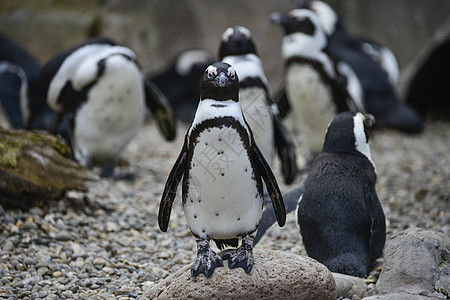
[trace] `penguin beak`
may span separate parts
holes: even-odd
[[[218,86],[220,87],[224,87],[229,81],[229,80],[225,73],[223,72],[222,72],[217,76],[216,76],[215,80]]]
[[[375,123],[375,117],[371,114],[366,114],[368,113],[364,114],[364,126],[366,126],[368,128],[372,127]]]

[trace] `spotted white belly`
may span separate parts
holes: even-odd
[[[298,124],[303,135],[307,149],[314,154],[321,152],[326,130],[328,125],[334,117],[336,113],[336,107],[333,101],[330,88],[324,83],[317,72],[310,65],[301,65],[293,64],[287,69],[286,80],[286,90],[288,98],[294,110]]]
[[[270,108],[267,104],[265,91],[261,88],[255,88],[249,88],[241,89],[239,95],[239,100],[247,122],[249,125],[253,133],[255,141],[265,158],[267,162],[271,165],[274,153],[274,147],[273,126]]]
[[[246,151],[238,133],[235,129],[227,127],[212,127],[206,129],[199,134],[190,165],[187,193],[184,199],[184,211],[189,226],[194,235],[204,238],[225,239],[233,238],[256,230],[261,217],[263,201],[254,178],[254,172],[252,168]]]
[[[145,106],[144,90],[141,75],[134,64],[128,63],[114,62],[113,60],[120,60],[124,59],[118,56],[109,59],[107,70],[91,90],[88,96],[88,100],[80,109],[76,116],[74,134],[75,134],[76,144],[75,154],[77,159],[82,162],[88,159],[100,162],[110,159],[116,158],[133,137],[137,134],[143,123],[146,109]],[[114,71],[114,67],[120,67],[120,72]]]

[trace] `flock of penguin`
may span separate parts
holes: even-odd
[[[73,150],[73,158],[86,167],[101,165],[101,177],[129,178],[130,174],[119,174],[114,170],[122,151],[143,125],[147,108],[155,119],[163,136],[169,141],[176,136],[176,119],[190,123],[181,151],[169,175],[161,198],[158,219],[160,230],[167,231],[172,207],[181,181],[182,203],[188,225],[197,242],[197,257],[191,269],[192,277],[202,273],[209,278],[226,259],[230,268],[240,267],[250,273],[254,263],[252,248],[276,220],[281,227],[285,224],[286,214],[295,210],[300,233],[308,255],[324,264],[332,271],[362,277],[367,276],[375,259],[381,255],[386,239],[385,217],[375,190],[376,169],[371,157],[368,141],[371,126],[388,127],[411,133],[422,132],[422,120],[411,107],[397,98],[394,87],[398,78],[398,67],[391,51],[373,42],[355,38],[346,32],[336,12],[326,3],[319,1],[299,1],[296,8],[285,14],[275,13],[270,16],[271,22],[280,26],[284,33],[281,47],[285,73],[284,84],[272,95],[257,49],[249,29],[239,26],[227,28],[221,36],[218,59],[201,49],[194,49],[181,53],[167,72],[145,78],[133,51],[106,38],[94,38],[54,56],[42,69],[26,51],[4,36],[0,34],[0,113],[7,117],[13,128],[46,129],[65,138]],[[280,158],[283,178],[288,185],[298,176],[295,142],[282,120],[291,111],[303,135],[304,147],[309,156],[307,177],[298,187],[282,196],[271,167],[275,154]],[[220,256],[209,246],[212,239],[220,250],[228,246],[237,248]],[[266,200],[271,202],[263,213]]]

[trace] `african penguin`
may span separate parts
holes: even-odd
[[[285,66],[285,95],[295,114],[295,120],[298,124],[302,134],[309,162],[320,152],[323,141],[323,135],[329,123],[337,113],[351,109],[357,111],[363,110],[360,104],[357,97],[353,98],[347,89],[349,81],[340,71],[349,70],[348,66],[336,64],[333,58],[327,51],[327,38],[320,25],[316,15],[311,10],[301,9],[295,9],[286,14],[279,14],[275,13],[271,15],[271,21],[281,26],[285,33],[282,44],[282,56]]]
[[[336,116],[330,124],[327,130],[322,151],[315,159],[304,183],[304,190],[299,200],[296,215],[304,245],[308,255],[327,266],[331,271],[366,278],[375,259],[381,255],[385,243],[386,233],[385,217],[375,189],[376,179],[376,169],[371,157],[369,143],[369,129],[375,121],[372,115],[350,112],[343,112]]]
[[[41,66],[33,56],[23,47],[5,35],[0,33],[0,107],[2,107],[12,127],[16,128],[37,129],[48,129],[42,121],[37,115],[41,115],[45,111],[54,114],[39,96],[38,91],[38,80],[41,70]]]
[[[253,133],[255,141],[263,154],[270,166],[276,149],[278,153],[281,161],[285,182],[289,184],[295,179],[297,171],[294,140],[292,140],[278,115],[278,110],[277,105],[270,99],[270,88],[263,69],[262,63],[257,53],[256,47],[250,31],[246,28],[241,26],[236,26],[227,28],[221,37],[221,42],[219,48],[219,58],[233,66],[239,77],[240,84],[239,95],[239,101],[246,119]]]
[[[330,52],[338,61],[347,63],[356,75],[362,89],[362,101],[366,112],[373,114],[377,121],[374,127],[386,127],[393,128],[408,133],[420,133],[423,129],[423,124],[421,119],[417,113],[412,107],[401,101],[395,91],[395,87],[393,83],[398,79],[398,65],[395,57],[391,50],[376,43],[350,35],[346,30],[340,18],[334,9],[324,2],[318,0],[309,2],[309,8],[315,11],[328,37],[329,49]]]
[[[197,48],[182,50],[175,58],[171,65],[166,69],[155,75],[146,77],[152,80],[155,84],[167,98],[174,112],[176,118],[182,121],[191,124],[200,98],[200,80],[205,70],[211,63],[215,62],[214,56],[208,50]]]
[[[253,264],[253,234],[256,230],[260,221],[263,205],[263,180],[267,188],[273,204],[279,225],[283,226],[285,222],[285,210],[282,197],[275,178],[269,166],[255,142],[251,130],[246,122],[239,103],[239,80],[235,70],[228,63],[218,62],[211,65],[205,70],[201,83],[201,98],[193,121],[186,134],[182,150],[169,175],[163,192],[158,215],[159,227],[163,232],[167,231],[171,210],[179,182],[183,179],[182,188],[182,203],[189,228],[196,239],[198,249],[197,258],[191,269],[192,277],[201,273],[210,278],[216,267],[223,266],[223,260],[227,260],[230,268],[241,267],[247,272],[251,271]],[[210,248],[210,239],[214,240],[220,250],[228,245],[238,247],[238,238],[242,238],[242,244],[236,250],[221,257]]]
[[[143,124],[147,104],[158,123],[162,132],[168,140],[173,139],[175,134],[175,126],[173,114],[167,101],[157,89],[144,79],[134,53],[128,48],[116,45],[114,41],[104,38],[95,38],[61,53],[50,60],[43,69],[41,76],[41,83],[43,87],[43,93],[50,107],[60,114],[67,115],[72,146],[75,159],[83,165],[89,167],[96,163],[102,166],[101,177],[109,177],[114,175],[114,169],[121,153],[130,140],[136,135]]]

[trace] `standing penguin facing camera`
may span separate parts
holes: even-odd
[[[304,183],[304,191],[299,200],[297,211],[297,220],[305,248],[309,256],[326,265],[331,271],[361,277],[366,277],[374,260],[381,255],[385,242],[386,234],[385,217],[375,189],[376,177],[376,169],[371,157],[368,143],[369,135],[369,129],[374,123],[374,116],[350,112],[343,112],[335,117],[328,127],[322,152],[315,159]]]
[[[115,175],[114,169],[121,153],[125,147],[138,132],[143,124],[147,105],[156,119],[161,130],[167,140],[172,140],[175,136],[175,119],[167,101],[160,91],[150,82],[145,80],[138,64],[134,53],[128,48],[116,45],[114,41],[104,38],[95,38],[68,50],[52,58],[43,69],[41,76],[42,93],[50,106],[61,115],[67,115],[70,138],[75,159],[83,165],[89,167],[99,163],[102,167],[101,177],[110,177]],[[59,125],[57,119],[55,128]]]
[[[215,268],[223,265],[223,260],[227,260],[230,268],[241,267],[247,272],[251,271],[254,261],[252,252],[254,233],[258,227],[263,209],[263,180],[271,198],[279,225],[284,226],[286,214],[281,193],[273,173],[254,140],[252,132],[244,118],[239,102],[239,81],[235,70],[227,63],[217,62],[206,69],[201,81],[201,98],[193,122],[187,132],[182,150],[169,175],[161,200],[158,217],[159,227],[163,232],[167,231],[172,206],[176,195],[177,187],[182,179],[182,203],[185,215],[192,234],[196,237],[198,250],[196,260],[191,269],[192,277],[202,273],[209,278],[213,273]],[[238,247],[238,238],[242,238],[242,244],[236,250],[221,257],[210,248],[210,239],[214,240],[220,250],[228,245]]]

